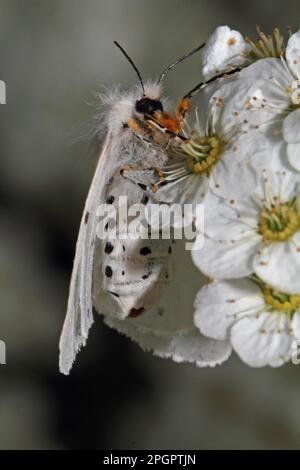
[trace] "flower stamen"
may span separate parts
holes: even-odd
[[[291,295],[279,292],[275,290],[268,287],[265,287],[263,291],[265,302],[272,310],[283,312],[287,314],[292,315],[299,309],[300,305],[300,295]]]
[[[183,142],[177,152],[184,155],[188,157],[188,164],[191,172],[200,175],[208,175],[210,171],[215,164],[218,160],[221,152],[221,143],[219,139],[215,136],[205,137],[201,137],[194,133],[191,137],[188,142]]]
[[[271,35],[268,36],[257,27],[257,31],[259,38],[257,42],[255,42],[248,37],[245,38],[245,39],[251,47],[250,55],[255,59],[259,59],[271,57],[279,58],[284,55],[285,52],[284,37],[278,28],[274,29]]]
[[[286,241],[292,237],[296,231],[300,229],[300,218],[296,206],[296,201],[294,200],[289,203],[283,204],[281,203],[276,205],[272,204],[269,206],[264,206],[261,212],[259,224],[259,231],[265,241],[272,242]]]

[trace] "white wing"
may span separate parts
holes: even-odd
[[[111,144],[111,135],[109,131],[107,135],[87,198],[78,237],[69,294],[67,312],[59,344],[60,351],[59,366],[60,370],[63,374],[68,375],[73,364],[77,354],[82,346],[85,346],[89,330],[93,323],[93,311],[91,291],[92,291],[92,277],[95,237],[97,220],[96,213],[97,207],[101,203],[107,177],[108,157]]]
[[[104,322],[109,326],[124,334],[136,342],[145,350],[151,351],[159,357],[172,359],[176,362],[185,362],[194,363],[200,367],[214,366],[220,364],[228,358],[231,352],[230,342],[224,341],[218,341],[204,337],[194,325],[193,316],[194,309],[193,305],[196,294],[203,285],[208,281],[193,264],[190,252],[185,250],[185,240],[177,240],[172,244],[173,254],[170,258],[170,282],[165,284],[165,288],[151,308],[135,318],[120,319],[110,314],[104,316]],[[100,274],[97,270],[94,274],[96,278],[94,284],[95,288],[99,290],[99,295],[94,295],[95,301],[94,305],[99,314],[102,310],[102,300],[100,292],[101,281],[96,281]],[[167,239],[160,242],[169,242]]]

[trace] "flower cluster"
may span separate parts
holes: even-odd
[[[198,291],[194,307],[194,324],[205,337],[229,344],[245,363],[253,367],[272,366],[277,367],[292,359],[300,339],[300,32],[293,34],[286,40],[277,28],[269,37],[258,29],[258,40],[254,41],[227,27],[219,27],[208,41],[202,55],[202,73],[206,80],[219,77],[209,88],[192,99],[194,109],[186,118],[186,141],[177,146],[174,153],[181,158],[174,171],[173,185],[177,173],[179,177],[175,192],[181,201],[205,202],[205,227],[197,236],[205,238],[203,250],[192,251],[193,263],[210,281]]]
[[[245,363],[253,367],[273,366],[277,367],[291,360],[300,337],[300,32],[293,34],[286,40],[277,28],[269,37],[259,30],[257,43],[226,27],[220,27],[210,38],[203,53],[203,74],[207,80],[215,75],[234,69],[239,69],[234,78],[220,79],[208,101],[209,124],[201,128],[198,117],[191,126],[193,134],[187,144],[182,145],[182,153],[186,153],[192,161],[190,178],[195,178],[197,174],[206,179],[208,191],[205,200],[205,230],[199,236],[205,236],[204,249],[193,252],[193,263],[212,281],[200,289],[195,302],[194,323],[205,337],[228,342]],[[212,138],[218,142],[212,160],[209,145]]]
[[[167,247],[175,265],[171,278],[161,298],[155,302],[153,308],[133,320],[121,320],[108,315],[105,319],[106,323],[135,340],[143,347],[162,357],[167,357],[179,362],[192,362],[201,367],[219,364],[226,361],[233,349],[247,365],[254,367],[270,366],[278,367],[298,356],[300,339],[300,31],[286,39],[277,28],[268,36],[258,29],[258,40],[246,38],[224,25],[213,33],[202,52],[202,74],[205,81],[190,93],[191,106],[184,120],[183,139],[175,139],[168,147],[169,159],[166,166],[159,168],[158,179],[154,184],[156,200],[166,202],[204,204],[204,223],[196,224],[198,232],[195,244],[198,248],[204,239],[203,247],[187,253],[182,248],[184,243],[177,243]]]

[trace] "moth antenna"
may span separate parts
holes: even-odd
[[[183,97],[183,99],[188,99],[194,96],[202,90],[203,88],[221,78],[232,75],[236,73],[240,72],[241,69],[238,67],[236,68],[226,72],[220,73],[222,74],[217,75],[206,81],[204,81],[195,86],[192,90]]]
[[[159,78],[158,83],[159,84],[160,84],[171,69],[195,53],[200,50],[204,47],[206,43],[204,43],[199,46],[191,51],[185,54],[174,62],[164,69]]]
[[[137,75],[143,92],[143,96],[145,96],[145,90],[143,81],[140,73],[137,67],[134,63],[133,61],[120,44],[116,41],[114,41],[114,44],[118,47],[129,62],[131,64]]]

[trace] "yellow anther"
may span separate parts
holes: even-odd
[[[261,213],[259,224],[259,231],[265,241],[274,242],[285,241],[291,238],[296,231],[300,230],[300,218],[294,201],[290,202],[285,204],[279,204],[270,208],[264,207]]]
[[[207,175],[210,171],[217,161],[220,155],[221,149],[221,143],[219,139],[215,136],[209,137],[200,137],[194,132],[191,137],[187,142],[182,143],[181,148],[182,153],[189,158],[189,165],[192,172],[200,175],[203,174]]]
[[[291,295],[278,292],[266,286],[263,291],[264,295],[265,303],[274,310],[291,315],[295,313],[300,307],[300,295]]]

